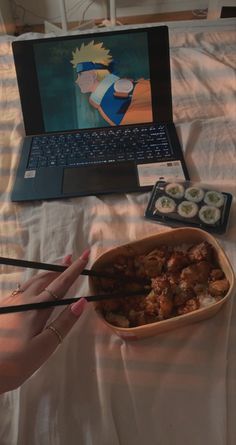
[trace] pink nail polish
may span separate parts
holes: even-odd
[[[80,298],[77,302],[73,303],[70,307],[72,313],[77,317],[79,317],[82,313],[84,308],[87,303],[87,300],[84,298]]]
[[[86,249],[82,254],[80,257],[81,260],[86,261],[88,260],[90,253],[90,249]]]
[[[63,260],[63,264],[66,266],[70,266],[72,262],[72,254],[69,254],[65,256]]]

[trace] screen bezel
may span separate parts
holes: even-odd
[[[92,37],[100,37],[109,35],[117,35],[120,33],[131,34],[147,32],[147,36],[149,52],[150,76],[152,95],[153,122],[173,122],[172,107],[171,82],[169,47],[169,35],[167,26],[151,26],[132,29],[123,29],[112,31],[105,31],[94,33],[83,33],[63,36],[12,42],[13,54],[15,65],[24,123],[26,136],[45,133],[40,94],[36,69],[34,54],[34,45],[40,42],[41,44],[56,39],[60,41],[67,39],[82,39]],[[76,131],[74,128],[71,130],[62,130],[63,132]],[[56,133],[54,131],[46,133]]]

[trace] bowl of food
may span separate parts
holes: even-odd
[[[135,339],[147,337],[168,331],[195,322],[206,319],[216,314],[232,295],[235,289],[235,276],[228,258],[220,245],[212,235],[200,229],[185,227],[170,230],[123,245],[114,248],[102,254],[93,264],[92,269],[108,277],[90,277],[90,290],[93,295],[105,295],[107,299],[102,299],[94,303],[98,315],[116,334],[126,339]]]

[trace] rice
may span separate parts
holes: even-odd
[[[198,298],[199,298],[200,308],[205,308],[215,303],[216,303],[216,299],[209,294],[202,294],[204,295],[199,295]]]

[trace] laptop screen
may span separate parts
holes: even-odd
[[[34,45],[35,63],[37,74],[45,131],[54,131],[100,127],[108,125],[117,125],[144,122],[149,122],[153,120],[147,35],[145,32],[139,34],[129,42],[130,36],[126,34],[68,40],[61,42],[56,40],[44,43],[38,43]]]
[[[169,56],[168,31],[166,27],[162,26],[93,34],[83,34],[70,36],[13,42],[13,49],[23,112],[26,134],[44,133],[142,123],[147,122],[172,120]]]

